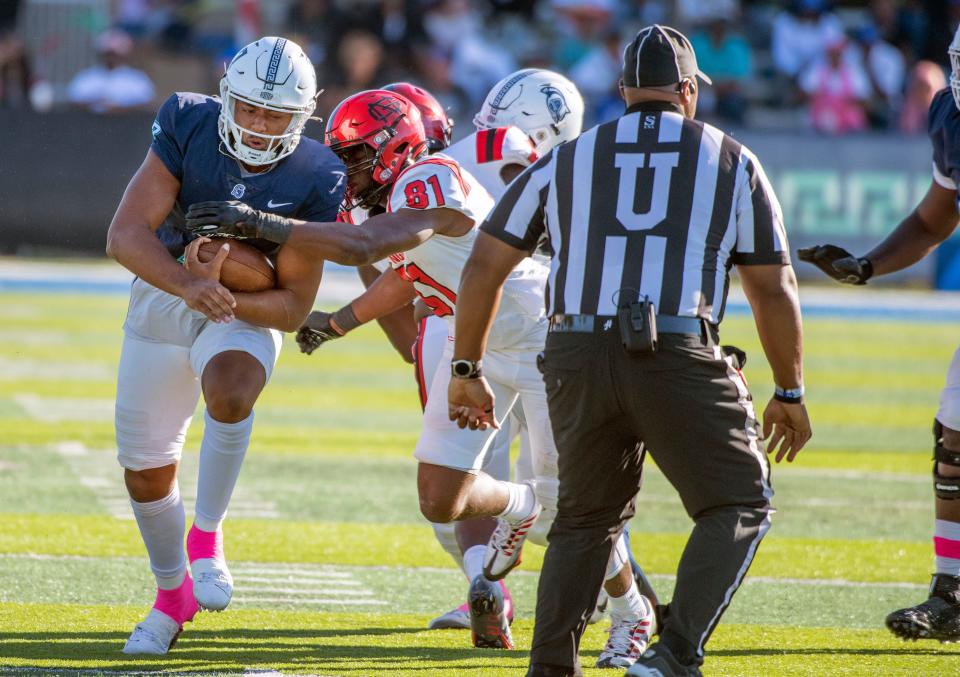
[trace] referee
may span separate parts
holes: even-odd
[[[699,72],[690,42],[673,28],[656,25],[642,29],[625,51],[621,90],[627,105],[624,115],[554,149],[514,180],[483,226],[460,282],[454,358],[479,361],[504,278],[545,236],[553,255],[545,298],[549,325],[543,364],[551,419],[559,454],[559,504],[540,578],[529,677],[579,676],[578,645],[601,585],[612,544],[634,513],[643,457],[637,450],[641,441],[680,496],[694,526],[678,567],[674,596],[664,615],[660,641],[640,656],[627,675],[700,675],[704,646],[743,579],[770,524],[772,492],[763,439],[768,438],[768,452],[791,462],[812,434],[803,399],[801,317],[780,207],[757,158],[745,147],[717,129],[695,120]],[[737,266],[777,388],[765,410],[762,434],[736,354],[719,346],[718,326],[723,316],[731,264]],[[451,380],[449,414],[463,426],[492,426],[492,393],[481,378]]]

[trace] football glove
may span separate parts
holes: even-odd
[[[302,353],[309,355],[324,343],[343,336],[331,326],[330,320],[333,314],[322,311],[311,311],[305,323],[297,332],[296,339]]]
[[[811,263],[831,277],[843,283],[859,285],[864,285],[873,273],[872,265],[868,258],[857,258],[844,249],[831,244],[798,249],[797,253],[800,260]]]
[[[254,209],[240,201],[210,201],[191,204],[185,216],[187,229],[194,235],[212,237],[232,237],[242,239],[263,239],[279,244],[285,243],[289,236],[292,228],[291,222],[284,217]]]

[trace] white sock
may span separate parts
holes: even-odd
[[[431,523],[436,539],[441,546],[451,557],[459,568],[463,569],[463,557],[456,537],[454,521],[449,523]]]
[[[184,547],[185,511],[177,484],[168,496],[156,501],[140,503],[131,499],[130,503],[148,554],[152,571],[156,578],[158,588],[166,590],[178,588],[182,583],[186,574],[186,560]]]
[[[605,574],[604,580],[607,581],[618,576],[623,567],[629,565],[629,553],[626,544],[625,538],[622,533],[612,549]]]
[[[960,558],[956,557],[960,549],[960,523],[945,520],[935,519],[934,545],[936,557],[936,572],[953,576],[960,576]]]
[[[487,545],[474,545],[467,549],[463,554],[463,567],[468,580],[472,582],[475,578],[483,573],[484,562],[487,549]]]
[[[203,531],[216,532],[224,518],[247,450],[252,429],[254,416],[252,412],[246,419],[236,423],[225,423],[214,420],[205,411],[205,428],[200,455],[194,525]]]
[[[647,615],[649,611],[645,598],[641,595],[635,582],[632,582],[629,590],[622,597],[615,597],[609,596],[609,608],[611,616],[621,620],[638,620],[643,616]]]
[[[536,495],[532,484],[528,483],[519,484],[510,482],[502,482],[508,488],[508,500],[506,508],[501,513],[495,516],[502,518],[507,522],[516,523],[521,521],[528,517],[533,510],[537,503]]]

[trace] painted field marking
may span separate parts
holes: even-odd
[[[14,402],[22,408],[29,417],[35,420],[48,423],[66,421],[81,421],[88,422],[113,420],[114,414],[114,401],[109,399],[83,398],[56,398],[42,397],[25,393],[18,393],[13,396]]]
[[[123,471],[117,462],[115,450],[95,451],[76,441],[65,441],[53,445],[53,449],[64,459],[77,477],[80,484],[90,489],[106,512],[118,519],[130,520],[134,519],[128,496],[123,481]],[[238,484],[230,504],[228,515],[233,517],[255,519],[278,519],[282,517],[275,502],[257,494],[255,485],[249,482]],[[178,478],[182,499],[190,512],[195,503],[199,455],[189,454],[182,457]]]
[[[301,598],[279,597],[274,598],[266,597],[253,597],[249,598],[241,597],[234,597],[232,602],[254,605],[264,603],[285,603],[293,605],[347,605],[351,606],[355,605],[366,606],[383,606],[388,604],[388,602],[374,599],[370,600],[366,599],[344,599],[322,598]]]

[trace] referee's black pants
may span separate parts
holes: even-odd
[[[627,521],[634,516],[643,458],[636,443],[642,442],[679,495],[695,525],[678,565],[676,586],[660,638],[682,662],[702,663],[704,645],[739,586],[770,523],[772,489],[760,431],[745,382],[730,358],[723,358],[715,337],[662,333],[658,353],[630,357],[623,350],[616,325],[596,333],[550,333],[545,347],[544,374],[559,463],[559,500],[539,583],[529,677],[579,674],[578,652],[580,639],[595,605],[611,549]],[[641,538],[642,524],[631,540],[642,564],[644,550],[657,547],[656,537]]]

